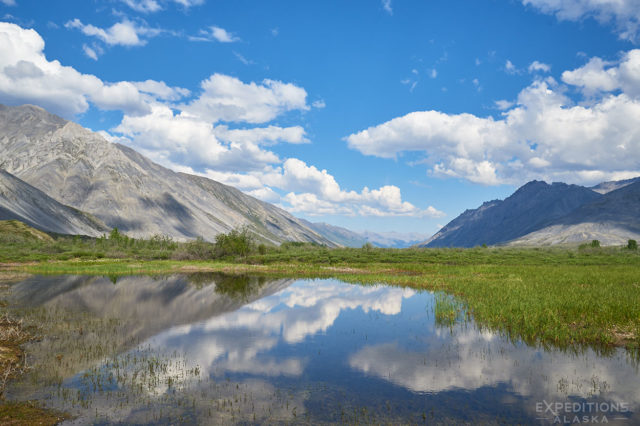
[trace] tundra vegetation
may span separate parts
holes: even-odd
[[[201,239],[186,242],[178,242],[162,236],[145,239],[130,238],[115,229],[108,235],[98,238],[46,234],[15,221],[0,222],[0,274],[90,274],[114,277],[135,274],[165,274],[183,272],[218,272],[275,277],[330,277],[361,284],[383,283],[438,292],[435,316],[441,325],[453,324],[463,313],[481,326],[527,344],[573,349],[591,347],[605,354],[622,345],[636,360],[640,353],[640,254],[634,241],[620,247],[603,247],[596,241],[576,247],[514,248],[507,247],[384,249],[368,244],[360,248],[331,248],[303,242],[288,242],[278,246],[257,245],[246,229],[234,230],[209,243]],[[22,337],[16,337],[13,347],[19,347]]]

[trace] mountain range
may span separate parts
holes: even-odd
[[[28,105],[9,107],[0,105],[0,219],[17,219],[43,231],[98,236],[115,227],[132,237],[149,237],[159,233],[182,241],[199,237],[212,241],[218,234],[244,226],[262,242],[277,244],[286,241],[302,241],[326,245],[359,247],[367,243],[382,247],[471,247],[484,244],[535,245],[570,244],[597,239],[604,245],[625,244],[628,239],[640,239],[640,178],[606,182],[592,187],[535,181],[525,184],[506,199],[486,202],[476,209],[467,210],[425,241],[425,235],[416,234],[357,232],[324,223],[313,223],[293,216],[280,208],[247,195],[234,188],[204,177],[175,172],[155,163],[127,146],[107,141],[100,135],[35,106]]]
[[[6,188],[0,218],[20,219],[43,230],[58,232],[63,229],[93,236],[104,227],[111,228],[116,227],[132,237],[148,237],[155,234],[167,235],[179,240],[193,239],[197,237],[213,240],[217,234],[245,226],[261,241],[277,244],[286,240],[311,242],[333,246],[337,245],[318,233],[284,210],[249,196],[234,188],[203,177],[174,172],[157,164],[130,148],[120,144],[108,142],[100,135],[35,106],[25,105],[16,107],[0,106],[0,169],[4,170],[2,177]],[[51,212],[64,225],[58,226],[53,224],[56,220],[45,220],[44,216]],[[7,208],[11,200],[21,199],[19,207]],[[83,214],[87,219],[83,228],[79,223]],[[88,224],[93,218],[97,219],[95,227]],[[44,212],[41,206],[49,206]]]
[[[562,183],[549,184],[539,181],[532,181],[524,185],[508,198],[486,202],[477,209],[467,210],[450,222],[431,238],[418,246],[425,247],[471,247],[484,244],[491,245],[502,244],[530,246],[577,243],[597,239],[604,245],[621,245],[632,239],[640,239],[640,177],[623,181],[605,182],[590,188]]]
[[[353,231],[345,228],[324,223],[313,223],[305,221],[305,224],[334,242],[347,247],[360,247],[368,243],[378,247],[391,248],[404,248],[413,246],[422,242],[428,235],[417,233],[407,233],[391,232]]]

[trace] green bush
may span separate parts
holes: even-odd
[[[600,247],[600,243],[599,240],[592,240],[591,244],[590,245],[591,247],[596,248]]]
[[[226,234],[220,234],[216,236],[215,248],[217,257],[236,256],[245,257],[250,254],[254,246],[253,240],[249,232],[246,228],[239,229],[235,229]]]
[[[638,245],[636,240],[630,239],[628,240],[627,249],[632,250],[636,250],[638,249]]]

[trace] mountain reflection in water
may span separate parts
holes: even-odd
[[[34,277],[12,286],[11,301],[28,309],[83,312],[88,318],[119,319],[118,337],[113,342],[113,354],[101,353],[48,374],[62,376],[57,386],[42,390],[20,383],[10,396],[17,399],[41,398],[49,405],[65,409],[94,422],[173,423],[177,421],[194,421],[206,424],[253,421],[370,422],[513,422],[538,424],[555,420],[549,412],[540,411],[541,402],[596,402],[621,403],[629,409],[623,413],[598,413],[612,423],[630,424],[639,419],[635,413],[640,403],[638,366],[621,350],[606,358],[589,349],[575,353],[526,346],[481,329],[469,320],[442,327],[434,319],[434,294],[395,287],[353,285],[334,280],[270,280],[262,278],[202,274],[190,276],[127,277],[116,280],[94,277]],[[32,346],[36,365],[47,360],[47,339]],[[91,338],[91,333],[80,333],[78,345]],[[64,396],[64,389],[80,396],[75,400]],[[559,415],[590,414],[554,412]]]

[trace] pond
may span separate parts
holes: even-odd
[[[640,380],[637,363],[623,350],[601,351],[531,347],[477,326],[456,300],[446,295],[380,285],[354,285],[335,280],[279,280],[209,274],[156,277],[139,276],[118,278],[73,276],[33,277],[12,285],[7,299],[24,317],[42,327],[43,338],[27,346],[29,371],[8,390],[7,399],[39,400],[49,407],[62,409],[77,417],[68,424],[135,423],[139,424],[302,423],[512,423],[535,424],[602,422],[625,424],[639,424]]]

